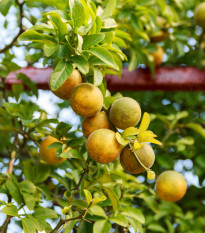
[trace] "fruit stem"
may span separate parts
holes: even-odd
[[[134,148],[129,140],[129,145],[132,151],[135,156],[135,157],[138,162],[146,171],[147,172],[151,170],[145,166],[144,165],[140,160],[136,154]]]

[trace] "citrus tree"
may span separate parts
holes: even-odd
[[[192,65],[203,67],[204,45],[203,16],[204,4],[197,8],[194,21],[193,12],[199,1],[156,1],[152,0],[144,1],[99,1],[71,0],[48,1],[44,0],[34,1],[2,0],[0,4],[0,12],[5,17],[3,26],[8,32],[11,27],[10,16],[16,13],[18,30],[9,43],[5,42],[0,50],[1,104],[0,113],[0,156],[1,171],[0,182],[2,222],[0,232],[13,231],[14,225],[25,232],[97,232],[201,232],[205,230],[203,186],[205,174],[204,170],[203,145],[205,136],[204,123],[204,94],[200,93],[150,93],[136,93],[130,92],[110,93],[106,86],[105,74],[117,74],[120,78],[123,65],[127,65],[130,70],[135,69],[139,64],[148,66],[153,74],[155,67],[161,64],[165,52],[164,65]],[[58,106],[60,110],[71,108],[82,120],[77,127],[59,120],[58,113],[53,119],[31,99],[32,95],[38,97],[38,88],[24,73],[17,73],[17,77],[23,84],[13,84],[9,90],[5,80],[9,72],[19,70],[21,65],[38,66],[39,62],[44,66],[53,66],[53,71],[49,81],[50,91],[63,101]],[[188,177],[190,170],[198,176],[200,186],[196,187],[190,184],[186,196],[187,184],[182,174],[173,170],[181,165],[180,171]],[[190,62],[189,56],[195,57]]]

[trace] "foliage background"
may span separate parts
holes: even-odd
[[[90,173],[86,178],[90,183],[94,178],[101,179],[101,184],[109,188],[114,186],[114,191],[110,197],[107,193],[108,200],[98,204],[88,215],[88,220],[97,221],[93,229],[93,224],[83,221],[75,226],[74,232],[109,232],[110,220],[113,232],[123,232],[129,219],[132,226],[129,231],[152,232],[173,232],[200,233],[205,231],[204,205],[205,179],[204,145],[205,133],[205,96],[203,92],[158,92],[125,92],[121,94],[134,98],[139,102],[143,112],[151,113],[152,119],[150,128],[165,145],[161,148],[155,145],[156,159],[153,169],[158,176],[164,170],[175,169],[185,175],[189,185],[187,193],[183,199],[175,204],[159,200],[153,191],[154,183],[147,180],[145,175],[131,176],[123,172],[117,160],[114,164],[102,167],[94,163],[90,164]],[[56,225],[56,218],[61,214],[60,210],[73,201],[69,199],[73,194],[68,192],[65,199],[62,194],[78,184],[82,171],[82,167],[77,159],[70,159],[57,168],[39,163],[38,145],[44,136],[51,132],[59,136],[62,132],[58,121],[64,121],[69,129],[69,124],[75,124],[74,131],[80,126],[81,119],[73,121],[72,110],[69,110],[69,116],[62,119],[62,111],[67,113],[69,106],[68,101],[54,103],[52,107],[56,111],[52,116],[48,114],[37,104],[38,92],[34,84],[27,80],[28,91],[22,90],[20,86],[13,85],[12,91],[5,90],[4,83],[1,83],[0,102],[1,107],[0,114],[0,168],[2,173],[0,180],[1,186],[1,201],[11,202],[11,195],[15,204],[19,208],[26,204],[25,215],[30,221],[22,220],[18,217],[12,218],[7,232],[13,232],[14,226],[21,232],[22,222],[25,231],[27,225],[32,226],[31,212],[28,202],[35,202],[35,209],[39,206],[48,207],[43,214],[48,216],[48,221],[52,226]],[[131,34],[132,40],[121,45],[129,60],[125,63],[131,70],[148,63],[153,72],[154,68],[150,52],[157,46],[149,41],[149,31],[157,28],[156,21],[156,15],[164,16],[171,25],[169,29],[170,35],[165,41],[158,43],[166,50],[163,66],[177,66],[183,65],[204,67],[204,35],[202,29],[194,24],[193,11],[201,1],[190,0],[186,1],[181,0],[169,1],[154,0],[138,1],[118,1],[113,15],[121,28]],[[28,43],[17,42],[5,51],[1,51],[10,41],[6,38],[13,38],[14,34],[18,34],[19,26],[24,30],[37,23],[41,12],[56,9],[66,9],[68,5],[67,1],[49,1],[45,0],[33,1],[28,0],[24,6],[24,14],[19,14],[20,2],[10,0],[0,1],[2,33],[0,48],[0,75],[3,79],[11,71],[16,71],[22,66],[33,65],[37,67],[42,67],[43,50],[30,48]],[[11,191],[8,184],[4,186],[5,182],[9,183],[9,175],[2,174],[7,172],[11,155],[13,155],[13,151],[17,151],[13,172],[19,184],[25,179],[33,182],[37,188],[34,188],[35,196],[26,189],[20,188],[21,195],[17,197]],[[83,203],[76,201],[73,205],[74,209],[68,213],[71,218],[80,211],[78,207]],[[84,192],[75,193],[76,200],[85,198]],[[97,5],[105,7],[108,1],[94,1]],[[68,224],[64,232],[69,232],[73,224]],[[127,213],[122,208],[127,208],[133,206],[136,211],[130,209]],[[120,210],[118,215],[114,216],[113,208]],[[80,132],[75,132],[76,137],[81,137]],[[96,183],[95,188],[102,193]],[[3,221],[7,215],[1,214]],[[27,192],[24,196],[22,201],[22,192]],[[104,174],[109,174],[106,178],[102,178]],[[50,97],[53,101],[54,96],[50,93]],[[57,124],[59,131],[54,131]],[[24,134],[19,133],[16,129],[21,130]],[[83,142],[75,142],[81,146]],[[24,21],[21,27],[21,17]],[[41,122],[41,126],[35,126]],[[118,41],[119,45],[124,42]],[[19,213],[24,214],[21,209]]]

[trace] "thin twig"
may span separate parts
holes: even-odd
[[[6,45],[3,49],[0,49],[0,53],[4,53],[5,52],[9,49],[14,45],[18,38],[22,33],[24,31],[22,22],[23,16],[23,6],[24,2],[22,3],[21,3],[17,0],[16,1],[16,3],[19,7],[19,29],[20,29],[18,33],[13,39],[10,44]]]
[[[78,190],[80,189],[80,186],[82,182],[84,177],[88,172],[88,168],[85,168],[78,183],[76,186],[77,187],[75,187],[69,191]]]
[[[68,222],[75,220],[82,220],[82,219],[86,221],[85,219],[84,219],[86,215],[88,210],[90,207],[92,203],[92,201],[87,208],[83,210],[83,212],[79,215],[76,217],[71,218],[64,220],[61,219],[56,226],[52,231],[49,232],[52,233],[57,233],[59,229],[60,227],[61,229],[61,226]]]

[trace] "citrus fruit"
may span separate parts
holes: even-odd
[[[120,162],[123,168],[128,172],[134,174],[138,174],[144,172],[145,170],[139,163],[136,158],[134,154],[130,149],[130,146],[128,145],[124,147],[120,155]],[[145,167],[150,168],[151,168],[153,164],[155,159],[155,155],[153,150],[152,147],[145,143],[140,149],[135,150],[135,153],[138,158]]]
[[[42,155],[42,159],[47,163],[49,164],[56,165],[61,163],[65,161],[67,159],[65,158],[57,157],[56,154],[56,148],[48,149],[47,148],[49,145],[55,142],[60,142],[59,140],[51,136],[47,136],[42,142],[40,146],[40,154]],[[65,151],[69,149],[68,147]]]
[[[139,105],[134,99],[127,97],[122,97],[118,99],[112,104],[109,115],[110,115],[110,119],[114,126],[115,126],[120,129],[125,129],[129,127],[136,126],[139,121],[141,117],[141,109]]]
[[[156,30],[150,32],[149,35],[151,42],[156,42],[154,43],[160,42],[164,40],[168,37],[169,34],[168,29],[170,25],[169,24],[166,19],[160,16],[158,16],[156,17],[156,21],[158,28],[157,26]]]
[[[156,30],[158,31],[154,31],[149,34],[151,42],[157,43],[163,41],[167,38],[169,34],[168,31],[160,30]]]
[[[95,114],[101,110],[103,103],[103,96],[99,88],[89,83],[82,83],[73,88],[73,89],[70,96],[70,104],[72,108],[75,113],[81,116],[88,117],[94,116]]]
[[[162,173],[161,173],[156,182],[156,191],[159,197],[164,200],[171,202],[175,202],[179,200],[185,195],[187,188],[187,184],[185,178],[178,172],[171,170],[169,170]]]
[[[105,164],[108,163],[113,162],[119,155],[121,151],[121,146],[116,139],[115,132],[111,130],[107,129],[97,129],[99,130],[95,130],[88,138],[87,143],[87,150],[90,156],[94,161]]]
[[[69,78],[56,90],[54,91],[52,91],[55,95],[64,100],[68,100],[70,96],[72,89],[79,84],[82,83],[82,79],[81,75],[78,70],[74,69],[73,70],[73,71]]]
[[[203,28],[205,28],[205,2],[203,2],[197,6],[194,13],[194,17],[196,24],[202,27]]]
[[[158,46],[157,47],[157,51],[151,53],[151,54],[154,58],[154,62],[155,66],[159,66],[162,62],[163,61],[164,51],[162,47]]]
[[[98,129],[104,129],[102,128],[109,129],[110,129],[110,124],[106,114],[104,111],[100,111],[102,112],[99,112],[95,115],[92,117],[88,117],[83,120],[82,127],[83,135],[87,138],[93,132]]]

